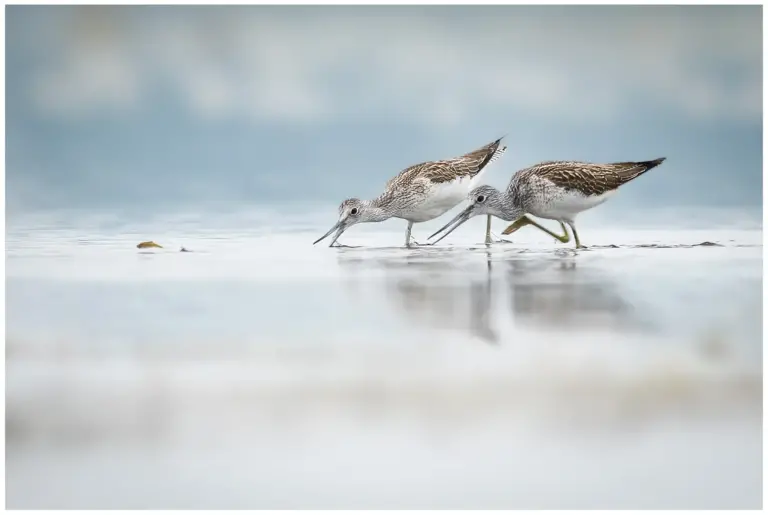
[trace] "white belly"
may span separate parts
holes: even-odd
[[[577,214],[602,204],[612,196],[616,190],[610,191],[601,195],[590,196],[586,196],[574,190],[566,192],[562,191],[557,196],[550,196],[545,200],[533,201],[528,211],[533,215],[541,218],[557,220],[574,220]]]
[[[400,217],[415,222],[423,222],[431,220],[442,215],[467,199],[468,194],[477,184],[480,177],[481,173],[473,179],[467,178],[458,179],[454,181],[436,184],[432,184],[425,197],[422,201],[412,207]]]

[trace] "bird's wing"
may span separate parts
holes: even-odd
[[[506,146],[500,147],[502,137],[478,149],[459,157],[443,161],[446,171],[436,174],[432,180],[434,182],[445,182],[460,177],[474,177],[478,174],[490,164],[503,156],[507,148]]]
[[[506,152],[506,146],[500,148],[501,138],[493,142],[469,153],[455,158],[421,163],[408,167],[387,182],[386,189],[400,188],[411,185],[415,180],[437,183],[449,182],[464,177],[474,177],[487,166],[501,157]]]
[[[587,196],[600,195],[613,190],[635,178],[663,162],[663,158],[657,160],[641,162],[629,162],[602,164],[564,161],[554,161],[541,163],[531,168],[529,172],[546,179],[558,186],[568,190],[575,190]]]
[[[415,180],[424,175],[429,168],[436,163],[432,162],[426,162],[410,166],[399,173],[388,181],[385,187],[386,192],[409,187]]]

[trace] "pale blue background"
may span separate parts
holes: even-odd
[[[605,161],[669,158],[663,167],[625,189],[622,201],[601,207],[607,213],[644,206],[759,206],[761,199],[762,96],[761,7],[301,7],[79,7],[15,6],[7,8],[6,60],[7,196],[9,215],[41,209],[80,208],[124,209],[154,207],[251,206],[290,202],[337,203],[348,196],[376,196],[387,179],[409,164],[461,154],[506,133],[510,152],[488,177],[488,182],[503,186],[515,170],[545,159]]]

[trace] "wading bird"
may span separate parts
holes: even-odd
[[[405,237],[405,246],[411,247],[411,233],[413,224],[428,221],[440,216],[463,201],[471,189],[475,187],[489,164],[501,157],[506,150],[506,146],[500,147],[502,137],[488,145],[459,157],[445,160],[420,163],[406,168],[386,184],[385,190],[378,198],[371,200],[363,200],[352,198],[343,201],[339,207],[339,218],[336,224],[324,235],[313,243],[314,245],[336,231],[330,245],[331,247],[347,229],[355,224],[369,222],[380,222],[393,217],[408,221]],[[486,232],[486,243],[490,243],[491,216],[488,215]]]
[[[651,161],[598,164],[580,162],[560,161],[544,162],[519,171],[514,175],[505,191],[501,192],[490,186],[481,186],[472,190],[468,198],[471,204],[447,224],[433,234],[429,239],[448,229],[435,243],[441,240],[472,217],[485,214],[513,222],[502,233],[508,235],[527,225],[533,225],[563,243],[570,242],[570,237],[564,224],[569,225],[573,232],[576,248],[582,248],[574,221],[578,214],[603,203],[615,193],[619,187],[661,164],[666,158],[660,158]],[[564,235],[556,234],[531,219],[528,215],[559,221]]]

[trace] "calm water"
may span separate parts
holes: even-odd
[[[361,248],[331,249],[310,244],[334,222],[332,213],[277,221],[267,213],[230,217],[158,220],[130,225],[116,220],[27,220],[8,225],[6,262],[7,386],[7,495],[9,508],[752,508],[761,506],[762,306],[762,233],[760,229],[668,229],[661,225],[627,230],[602,224],[582,225],[581,236],[591,249],[575,252],[528,227],[516,235],[514,243],[480,246],[484,221],[476,219],[433,248],[401,249],[404,222],[352,228],[341,241]],[[140,252],[135,244],[150,238],[167,248]],[[422,239],[442,223],[416,225],[415,237]]]

